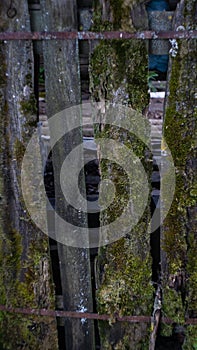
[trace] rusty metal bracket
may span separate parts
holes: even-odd
[[[55,32],[0,32],[0,39],[5,41],[10,40],[70,40],[74,39],[83,40],[96,40],[129,39],[139,39],[143,40],[146,39],[150,40],[165,39],[197,39],[197,30],[191,30],[189,31],[185,30],[180,31],[162,31],[158,32],[152,31],[147,31],[131,33],[118,31],[95,32],[83,31],[79,32],[75,31]]]

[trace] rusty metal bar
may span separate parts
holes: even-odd
[[[98,40],[103,39],[107,40],[116,39],[155,39],[153,40],[160,39],[192,39],[197,38],[197,30],[193,30],[189,31],[183,30],[185,31],[162,31],[158,32],[152,31],[147,31],[131,33],[118,31],[94,32],[83,31],[81,32],[74,31],[56,32],[0,32],[0,40],[61,40],[65,40],[65,39],[69,40],[73,39],[84,40]]]
[[[92,313],[72,311],[52,310],[42,309],[22,308],[18,308],[8,307],[4,305],[0,305],[0,311],[3,311],[11,313],[16,313],[20,314],[29,315],[46,316],[54,318],[55,317],[73,318],[82,319],[82,318],[100,320],[105,320],[103,321],[114,319],[114,321],[124,322],[137,323],[150,323],[152,319],[151,316],[125,316],[111,315]],[[192,325],[197,325],[197,318],[190,318],[185,321],[185,324]],[[171,324],[175,322],[169,318],[163,317],[162,316],[161,321],[162,323]]]

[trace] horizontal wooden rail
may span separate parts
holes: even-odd
[[[147,31],[131,33],[118,31],[93,32],[85,31],[78,32],[76,31],[54,32],[0,32],[0,40],[61,40],[65,40],[65,39],[69,40],[73,39],[84,40],[98,40],[103,39],[107,40],[116,39],[155,39],[153,40],[162,39],[192,39],[197,38],[197,30],[192,30],[188,31],[184,30],[182,31],[161,31],[157,32],[153,31]]]
[[[127,316],[111,315],[103,314],[91,313],[76,311],[51,310],[45,309],[22,308],[18,308],[8,307],[4,305],[0,305],[0,311],[28,315],[46,316],[50,317],[73,318],[82,319],[82,318],[108,321],[112,319],[115,321],[135,323],[150,323],[153,317],[149,316]],[[197,325],[197,318],[189,318],[185,320],[185,325]],[[168,318],[162,316],[161,321],[162,323],[171,324],[175,323],[174,322],[174,321]]]

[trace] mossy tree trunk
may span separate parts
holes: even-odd
[[[196,86],[197,76],[196,77],[197,68],[196,61],[197,49],[196,40],[192,39],[186,40],[180,39],[178,42],[178,52],[175,57],[170,57],[168,79],[167,94],[163,132],[173,158],[176,174],[176,185],[173,203],[162,227],[162,277],[163,299],[163,310],[166,316],[170,317],[179,325],[183,324],[188,317],[197,317],[197,264],[196,260],[197,252],[197,207],[196,203],[197,197],[197,152],[196,154],[197,131]],[[183,0],[178,5],[175,15],[173,29],[182,28],[187,30],[196,29],[196,14],[197,9],[195,1]],[[194,349],[197,344],[197,330],[196,326],[188,326],[186,330],[187,335],[184,345],[184,349]],[[162,184],[165,195],[165,190],[170,191],[169,184],[166,176],[166,181]],[[162,327],[164,334],[171,332],[171,327]]]
[[[109,350],[116,349],[148,349],[150,325],[145,324],[113,323],[114,314],[125,315],[151,315],[151,309],[153,305],[153,289],[151,285],[151,263],[148,228],[150,219],[149,197],[147,206],[141,218],[135,227],[128,232],[126,236],[104,247],[99,248],[97,263],[97,304],[99,313],[111,314],[112,318],[111,323],[100,322],[99,326],[101,341],[101,349]],[[148,67],[148,56],[145,42],[135,40],[101,41],[92,52],[90,63],[90,74],[91,90],[94,101],[103,103],[101,110],[106,111],[110,103],[117,110],[121,104],[136,111],[141,113],[148,103],[147,71]],[[93,30],[126,30],[131,32],[137,29],[147,29],[148,22],[144,3],[140,2],[136,5],[135,1],[114,1],[110,0],[106,1],[101,0],[95,3]],[[101,179],[109,178],[116,186],[116,193],[113,205],[109,206],[108,210],[101,213],[100,220],[103,227],[118,218],[127,202],[129,196],[128,189],[128,179],[123,169],[119,166],[101,156],[100,163]],[[101,125],[99,131],[95,130],[95,137],[112,139],[134,151],[146,170],[146,175],[150,180],[150,168],[146,156],[147,147],[138,137],[128,131],[112,126]],[[105,124],[105,112],[103,112],[101,123]],[[113,237],[113,232],[108,232],[109,237]],[[149,136],[149,131],[147,127],[147,139]],[[112,154],[115,160],[115,153],[111,150]],[[100,230],[102,236],[102,226]]]
[[[43,43],[47,113],[48,117],[51,118],[57,113],[61,112],[63,116],[66,108],[79,105],[81,100],[78,42],[77,40],[63,41],[52,41]],[[70,311],[92,311],[92,299],[91,278],[89,248],[83,248],[83,242],[81,248],[64,244],[60,238],[61,225],[57,220],[55,223],[55,232],[58,243],[58,251],[59,257],[64,309]],[[62,192],[60,180],[60,174],[61,166],[71,150],[82,143],[81,122],[80,108],[74,112],[70,112],[69,118],[74,118],[79,127],[69,133],[70,125],[71,127],[70,119],[63,117],[59,124],[55,128],[50,130],[51,139],[53,139],[59,130],[65,130],[65,133],[59,141],[55,145],[52,151],[55,183],[55,193],[56,211],[66,222],[70,222],[77,227],[81,225],[87,226],[87,219],[86,215],[80,212],[74,212]],[[76,1],[64,0],[59,1],[43,0],[41,2],[44,30],[54,31],[77,30],[77,22]],[[90,350],[94,349],[94,340],[93,321],[89,320],[71,319],[65,319],[66,349],[71,350]],[[80,191],[85,193],[85,184],[83,174],[80,181]],[[79,205],[77,190],[74,187],[72,194]],[[72,230],[65,232],[65,235],[71,236],[73,234]],[[80,162],[81,153],[76,156]],[[87,229],[86,242],[88,242],[88,231]],[[68,178],[68,181],[73,180]]]
[[[0,60],[1,64],[0,79],[0,102],[1,116],[0,139],[1,154],[0,161],[0,191],[1,195],[0,214],[0,303],[5,305],[14,307],[54,309],[54,292],[52,283],[48,244],[48,238],[34,226],[24,204],[21,187],[21,164],[28,141],[36,127],[36,111],[33,90],[33,60],[32,43],[27,41],[11,41],[0,44]],[[6,312],[0,312],[0,344],[5,349],[57,349],[57,343],[56,322],[54,318],[31,316],[25,316],[21,314],[10,314]],[[30,31],[30,26],[27,1],[23,1],[17,4],[15,16],[11,19],[7,15],[9,4],[4,0],[0,6],[0,22],[2,31]]]

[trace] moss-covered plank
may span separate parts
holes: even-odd
[[[151,284],[151,263],[148,228],[150,219],[149,198],[147,206],[141,218],[135,227],[129,230],[126,236],[104,247],[100,247],[96,264],[97,268],[97,305],[99,313],[106,313],[111,315],[111,323],[100,322],[99,327],[101,342],[101,349],[111,350],[116,349],[148,349],[150,327],[146,324],[139,324],[119,323],[115,322],[115,314],[124,315],[151,315],[153,300],[153,288]],[[127,109],[131,108],[141,113],[148,103],[148,89],[147,85],[148,67],[148,60],[145,42],[133,40],[102,41],[96,45],[90,59],[90,87],[92,95],[94,101],[102,102],[103,106],[100,111],[103,125],[95,129],[96,138],[112,139],[132,150],[140,160],[146,171],[148,179],[150,176],[150,168],[145,155],[147,150],[146,145],[135,135],[127,130],[113,126],[105,125],[105,111],[107,115],[108,106],[113,106],[115,112],[121,104]],[[125,30],[133,32],[138,28],[147,29],[147,20],[145,8],[143,2],[127,1],[112,1],[97,1],[95,6],[93,30]],[[128,185],[128,177],[120,166],[101,156],[100,163],[101,179],[108,178],[115,184],[116,192],[113,204],[105,211],[100,214],[100,223],[104,226],[117,219],[121,214],[129,198]],[[144,21],[133,21],[135,11],[145,14]],[[111,150],[112,158],[116,156],[115,151]],[[108,232],[109,237],[113,237],[113,232]],[[148,139],[150,130],[146,129]],[[135,182],[136,188],[140,185]],[[102,237],[102,226],[100,232]]]
[[[197,175],[196,159],[197,133],[196,84],[197,79],[196,74],[197,62],[196,57],[197,49],[196,40],[178,40],[178,51],[175,57],[170,58],[168,79],[167,94],[163,133],[172,155],[174,162],[176,174],[176,185],[174,197],[171,207],[162,227],[162,257],[163,311],[165,315],[171,318],[179,325],[184,324],[186,317],[197,317],[197,300],[196,296],[197,278],[197,267],[196,263],[197,247],[196,241],[197,221],[196,191]],[[187,30],[196,29],[195,19],[196,3],[192,1],[185,0],[180,2],[175,15],[173,27],[176,30],[180,25]],[[196,326],[190,326],[185,329],[186,337],[183,349],[195,349],[197,342],[197,331]],[[167,197],[168,186],[167,177],[162,185],[164,193]],[[163,327],[163,332],[168,334],[172,331],[171,327]]]
[[[23,201],[21,186],[21,164],[27,143],[36,127],[35,102],[33,91],[33,57],[32,44],[28,42],[13,41],[1,43],[0,52],[1,69],[0,90],[1,97],[0,102],[1,113],[0,138],[1,155],[0,172],[1,195],[0,212],[0,259],[1,263],[0,274],[0,303],[10,306],[25,308],[55,308],[53,283],[51,277],[51,270],[48,243],[48,237],[38,230],[32,222]],[[56,319],[45,317],[17,315],[1,312],[0,317],[0,344],[5,349],[57,349],[57,340]],[[5,31],[29,31],[30,27],[27,0],[17,5],[17,12],[12,19],[7,16],[8,5],[4,1],[0,6],[0,22],[4,24],[1,29]]]

